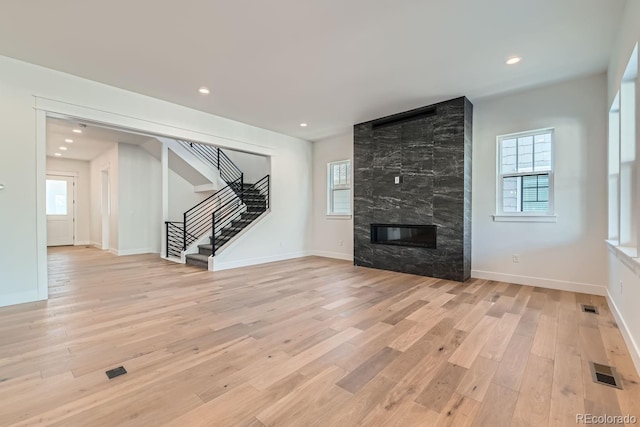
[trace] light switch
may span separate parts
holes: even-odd
[[[395,178],[394,176],[394,183],[396,184],[400,184],[400,176],[396,176]]]

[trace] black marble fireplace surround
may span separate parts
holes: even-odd
[[[467,280],[470,276],[471,264],[471,162],[472,104],[464,97],[360,124],[354,125],[354,263],[358,265],[459,281]],[[424,225],[435,226],[437,237],[434,248],[414,245],[380,244],[372,242],[372,225],[400,226],[405,225]]]

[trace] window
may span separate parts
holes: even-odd
[[[67,215],[68,211],[67,202],[67,181],[62,180],[46,179],[46,215]]]
[[[341,161],[328,163],[327,172],[327,200],[327,215],[351,215],[351,165],[350,160]]]
[[[553,140],[554,134],[553,129],[545,129],[535,131],[506,135],[498,137],[498,178],[497,217],[504,216],[518,217],[549,216],[553,214]]]

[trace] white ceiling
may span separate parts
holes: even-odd
[[[605,70],[617,25],[626,1],[622,0],[315,0],[280,0],[276,1],[222,0],[123,0],[47,1],[3,0],[0,18],[0,54],[31,62],[105,83],[302,138],[315,139],[343,131],[352,124],[461,95],[476,98]],[[511,54],[524,56],[520,64],[508,67],[503,63]],[[197,90],[202,84],[212,88],[209,96],[200,95]],[[309,122],[308,128],[299,127],[300,122]]]
[[[46,155],[53,157],[55,153],[60,153],[62,158],[77,160],[92,160],[118,142],[141,145],[148,141],[151,137],[116,130],[99,127],[87,122],[81,122],[87,127],[80,127],[78,121],[49,117],[47,120],[47,142]],[[82,134],[75,134],[72,129],[78,129],[82,130]],[[74,143],[65,143],[66,138],[72,139]],[[60,147],[66,147],[68,150],[61,150]]]

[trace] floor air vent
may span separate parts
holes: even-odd
[[[123,375],[127,373],[126,369],[122,366],[106,371],[106,374],[110,380],[118,376]]]
[[[589,362],[592,378],[595,383],[601,384],[620,389],[622,389],[622,385],[619,377],[615,368],[610,366],[600,364],[593,362]]]
[[[599,314],[598,308],[592,305],[582,304],[581,306],[583,312],[595,314]]]

